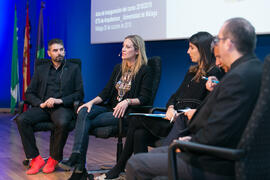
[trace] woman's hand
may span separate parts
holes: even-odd
[[[174,108],[170,107],[169,107],[166,112],[166,117],[163,119],[166,119],[172,121],[174,118],[176,114],[176,112]]]
[[[93,104],[90,100],[89,102],[82,105],[78,108],[77,112],[78,114],[80,110],[85,107],[87,108],[87,110],[88,114],[91,110]]]
[[[186,115],[189,121],[191,119],[196,111],[196,109],[191,109],[189,110],[183,114]]]
[[[206,84],[206,89],[209,91],[213,91],[214,87],[218,84],[216,83],[214,83],[213,80],[218,81],[218,79],[214,76],[209,76],[207,81]]]
[[[117,118],[119,118],[123,117],[128,106],[128,101],[126,100],[122,100],[124,101],[119,102],[114,109],[113,116]]]

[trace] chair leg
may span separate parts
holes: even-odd
[[[168,153],[168,179],[171,180],[177,180],[178,178],[177,170],[177,166],[176,149],[178,148],[176,144],[177,143],[172,143],[169,148]]]
[[[117,149],[117,153],[116,155],[117,159],[117,163],[119,159],[122,152],[123,146],[122,139],[123,125],[123,118],[120,118],[119,120],[118,129],[119,127],[118,131],[119,129],[118,136]]]
[[[117,150],[117,155],[116,153],[117,161],[117,163],[119,159],[123,149],[122,137],[118,137]]]

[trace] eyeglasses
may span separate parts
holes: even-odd
[[[220,41],[228,39],[227,37],[221,38],[220,38],[217,36],[215,36],[212,41],[211,44],[211,50],[213,51],[214,48]]]
[[[218,44],[221,40],[225,40],[229,38],[226,37],[222,38],[220,38],[217,36],[214,37],[212,43],[213,41],[214,45]]]

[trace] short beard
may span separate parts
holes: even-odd
[[[53,60],[56,62],[60,62],[64,60],[64,56],[58,55],[60,56],[58,56]]]

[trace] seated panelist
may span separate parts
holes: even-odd
[[[58,39],[51,39],[48,44],[48,55],[51,59],[51,62],[40,65],[36,68],[30,84],[26,92],[26,101],[32,105],[32,107],[18,117],[16,121],[21,138],[24,150],[27,158],[32,160],[30,164],[30,169],[25,173],[30,174],[36,174],[43,167],[42,171],[45,173],[50,173],[54,171],[57,164],[63,157],[63,149],[68,136],[68,126],[74,115],[74,111],[73,107],[74,101],[82,101],[84,96],[83,91],[81,72],[79,65],[71,63],[64,59],[65,55],[65,51],[62,40]],[[33,127],[36,123],[50,121],[54,123],[55,129],[52,135],[50,145],[50,156],[46,164],[42,157],[40,155],[36,143]]]
[[[259,94],[261,81],[262,69],[261,61],[255,56],[254,52],[256,45],[256,36],[255,29],[245,18],[233,18],[226,21],[221,28],[217,37],[214,38],[213,42],[215,46],[216,65],[222,67],[226,73],[225,75],[212,91],[197,109],[196,113],[192,117],[187,124],[189,133],[185,136],[179,139],[183,141],[190,141],[196,143],[235,149],[240,141],[243,132],[249,120],[257,100]],[[235,179],[235,165],[234,161],[214,157],[206,154],[194,153],[190,151],[177,153],[177,164],[178,178],[190,180],[193,179],[211,179],[228,180]],[[127,180],[144,179],[152,179],[157,176],[168,176],[168,146],[163,147],[156,148],[149,153],[144,153],[138,154],[129,159],[127,166]]]
[[[135,105],[147,105],[151,103],[152,93],[152,80],[151,69],[147,65],[147,59],[144,40],[139,35],[128,35],[124,40],[122,50],[122,63],[115,66],[109,81],[101,93],[93,99],[79,107],[75,131],[75,137],[71,156],[68,160],[60,163],[59,166],[66,170],[70,170],[74,166],[75,170],[72,176],[74,179],[78,179],[85,175],[86,172],[85,167],[89,136],[88,134],[89,130],[99,127],[118,124],[119,118],[123,117],[128,107]]]

